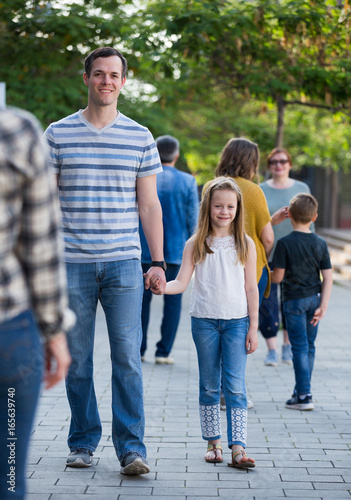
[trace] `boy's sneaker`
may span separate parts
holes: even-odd
[[[93,454],[91,450],[82,448],[78,449],[76,449],[71,452],[67,458],[66,462],[66,466],[71,467],[81,468],[90,467],[92,464],[92,458]]]
[[[305,410],[303,411],[313,410],[314,408],[313,400],[311,395],[307,395],[303,397],[303,398],[295,394],[293,394],[291,399],[290,399],[285,403],[285,407],[290,409],[299,410]]]
[[[292,352],[291,345],[289,344],[283,344],[282,347],[282,362],[288,364],[292,364]]]
[[[264,364],[267,366],[271,366],[275,367],[278,366],[278,356],[276,350],[272,349],[270,349],[264,361]]]
[[[147,460],[142,457],[138,454],[134,452],[129,452],[124,458],[122,462],[122,466],[120,470],[121,474],[128,475],[137,475],[149,473],[150,469]]]

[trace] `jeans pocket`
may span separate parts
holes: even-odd
[[[35,320],[30,310],[13,319],[0,326],[0,383],[13,383],[20,380],[26,384],[31,383],[31,377],[42,371],[43,363],[43,356],[41,347],[40,334]]]

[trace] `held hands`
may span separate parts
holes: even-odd
[[[165,273],[162,268],[156,267],[151,267],[148,272],[143,275],[145,279],[145,290],[150,288],[153,293],[157,295],[161,295],[165,293],[166,284]]]
[[[255,352],[258,346],[258,341],[257,326],[256,328],[252,327],[249,327],[248,333],[247,333],[245,345],[247,355],[252,353]]]

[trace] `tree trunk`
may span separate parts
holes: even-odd
[[[332,171],[331,188],[330,204],[331,212],[331,228],[339,228],[339,193],[340,189],[339,182],[339,176],[340,172],[334,170]]]
[[[276,134],[275,147],[283,147],[284,125],[284,116],[285,106],[286,106],[282,97],[278,97],[277,102],[277,129]]]
[[[323,219],[323,226],[334,229],[339,227],[339,219],[340,203],[339,204],[340,181],[339,183],[340,172],[334,170],[330,167],[328,167],[325,172],[324,202]]]

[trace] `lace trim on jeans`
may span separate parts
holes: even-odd
[[[221,435],[220,404],[216,405],[200,405],[200,420],[201,424],[202,434],[204,438],[209,439],[214,438]]]
[[[232,442],[241,442],[246,444],[247,432],[247,410],[240,408],[231,408],[231,416],[232,438]]]

